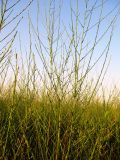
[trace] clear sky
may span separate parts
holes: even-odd
[[[111,60],[108,72],[107,73],[106,80],[106,84],[116,84],[119,88],[120,86],[120,14],[119,16],[116,23],[115,22],[114,34],[110,50]],[[21,39],[23,50],[23,52],[28,49],[29,43],[28,45],[29,40],[28,27],[28,10],[26,10],[23,15],[25,17],[24,18],[21,22],[18,28],[18,36],[19,34]],[[74,9],[75,11],[76,5],[76,0],[62,0],[61,20],[61,29],[63,26],[62,27],[63,23],[66,27],[67,28],[69,28],[70,21],[71,19],[70,8],[70,4]],[[41,24],[45,23],[45,9],[46,11],[48,10],[49,0],[38,0],[40,6],[39,23],[40,31],[43,36],[45,35],[45,29],[43,25]],[[104,6],[103,15],[105,15],[111,11],[116,5],[117,3],[118,8],[116,9],[120,9],[120,0],[104,0],[102,1],[106,1],[105,5]],[[32,4],[29,8],[29,13],[34,25],[35,26],[36,26],[37,8],[37,4],[38,6],[37,0],[34,0]],[[14,14],[20,11],[22,7],[23,9],[29,1],[30,0],[21,0],[21,2],[19,2],[15,8],[15,11],[12,13]],[[80,11],[80,15],[79,20],[80,18],[82,22],[84,10],[85,9],[84,2],[86,0],[78,0],[79,9]],[[101,33],[105,30],[105,28],[109,22],[112,17],[113,17],[117,10],[115,10],[103,23],[100,29]],[[94,16],[92,18],[92,24],[94,24],[97,20],[99,13],[98,9],[96,8],[94,12]],[[108,37],[105,37],[104,42],[99,45],[99,49],[97,50],[101,51],[104,47],[105,42],[106,42]],[[88,41],[92,39],[91,37],[95,34],[93,29],[93,32],[92,30],[87,38],[87,42]],[[19,50],[19,46],[18,37],[16,39],[15,43],[14,47],[15,45],[16,50]],[[89,0],[89,5],[92,6],[92,5],[96,0]],[[97,4],[96,6],[100,6],[98,5],[101,4],[102,0],[101,0],[97,0]],[[11,0],[10,2],[9,0],[9,5],[13,4],[15,1],[16,0]],[[59,0],[56,0],[56,6],[59,7]],[[11,28],[16,23],[18,19],[13,23],[11,24]],[[98,66],[97,66],[98,68],[100,67]],[[9,30],[8,28],[7,31]]]

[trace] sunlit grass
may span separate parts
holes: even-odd
[[[89,105],[84,107],[84,103],[76,102],[70,98],[60,104],[57,100],[50,101],[48,96],[34,97],[32,100],[24,96],[19,93],[13,105],[12,99],[8,96],[0,98],[0,158],[3,159],[53,159],[57,158],[60,159],[99,159],[120,159],[120,138],[119,134],[120,130],[120,112],[119,108],[115,108],[112,103],[106,104],[101,101],[97,100],[93,100]]]
[[[11,5],[5,0],[0,3],[0,72],[0,160],[100,160],[116,160],[120,159],[120,108],[119,91],[115,90],[106,96],[104,90],[103,83],[109,64],[109,52],[113,35],[115,23],[120,13],[120,11],[117,4],[109,13],[104,13],[106,1],[84,1],[80,3],[76,0],[75,6],[70,3],[70,12],[68,16],[70,20],[65,27],[66,21],[62,12],[62,1],[58,1],[50,0],[48,6],[45,6],[45,14],[44,18],[40,16],[40,12],[41,8],[38,0],[36,9],[37,15],[33,20],[28,12],[28,29],[25,30],[26,36],[28,32],[28,41],[22,45],[22,41],[19,35],[20,48],[18,52],[14,43],[18,34],[17,28],[23,18],[21,15],[27,10],[34,0],[31,0],[14,15],[13,11],[19,4],[20,0],[17,1]],[[81,6],[83,6],[84,13],[81,15]],[[97,72],[94,69],[97,64],[99,66]],[[14,26],[11,25],[15,19],[17,22]],[[8,32],[3,31],[9,26]],[[107,22],[104,29],[103,24]],[[33,23],[36,18],[36,24]],[[45,30],[41,30],[42,26]],[[100,47],[103,42],[103,47]],[[25,50],[23,50],[25,44]]]

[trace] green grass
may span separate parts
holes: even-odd
[[[23,17],[21,17],[26,9],[31,5],[34,0],[30,0],[30,2],[14,15],[13,9],[18,9],[18,4],[20,0],[9,6],[8,0],[3,0],[0,5],[0,35],[2,39],[0,39],[0,160],[120,160],[120,124],[119,91],[113,90],[107,100],[103,87],[103,83],[109,64],[109,52],[113,35],[114,27],[116,21],[120,14],[119,8],[115,7],[111,11],[104,15],[105,3],[103,0],[99,1],[94,1],[92,3],[88,0],[78,3],[80,0],[76,0],[76,6],[69,4],[70,10],[70,15],[67,15],[69,20],[65,26],[66,19],[61,15],[62,9],[61,1],[50,0],[48,6],[42,7],[45,12],[41,13],[41,9],[37,0],[36,17],[32,19],[28,12],[28,28],[25,27],[25,33],[29,40],[25,42],[19,37],[20,50],[16,45],[15,40],[19,30],[17,28]],[[19,19],[11,30],[11,23],[19,17]],[[81,6],[85,6],[83,13],[81,13]],[[4,28],[9,26],[8,34]],[[104,92],[101,99],[99,93]],[[39,14],[44,15],[43,21]],[[42,33],[41,27],[46,30]],[[107,23],[103,26],[105,19]],[[33,23],[36,18],[37,23]],[[105,45],[101,49],[101,44]],[[99,69],[95,69],[96,64]],[[1,33],[5,34],[3,38]],[[115,11],[113,15],[109,15]]]
[[[101,101],[97,100],[92,101],[89,105],[85,106],[84,102],[76,101],[70,97],[59,103],[55,98],[51,101],[47,95],[37,96],[33,98],[27,98],[29,97],[19,93],[20,94],[16,94],[16,98],[13,103],[11,96],[10,98],[10,94],[0,98],[0,159],[3,160],[26,159],[24,160],[33,159],[39,159],[44,160],[51,159],[59,159],[82,160],[91,159],[95,160],[120,159],[120,109],[113,107],[112,101],[106,104]]]

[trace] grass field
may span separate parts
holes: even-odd
[[[2,0],[0,3],[0,160],[120,160],[120,95],[118,90],[114,89],[111,93],[107,93],[104,86],[104,81],[110,61],[110,55],[109,55],[115,24],[120,14],[119,2],[114,6],[110,5],[110,9],[106,8],[108,0],[97,0],[73,1],[65,0],[70,4],[62,3],[62,0],[54,1],[56,0],[46,0],[46,6],[42,5],[44,1],[34,0],[29,0],[25,5],[23,0],[18,0],[12,4],[10,0]],[[33,5],[35,5],[28,13],[26,19],[24,13]],[[28,27],[25,26],[27,20]],[[21,24],[23,19],[23,26]],[[111,86],[109,89],[112,90]]]
[[[14,100],[11,97],[11,93],[0,98],[0,159],[3,160],[26,159],[24,160],[32,159],[36,160],[37,159],[44,160],[51,159],[59,159],[63,160],[67,159],[74,160],[84,160],[88,159],[90,160],[107,159],[116,160],[120,159],[120,109],[115,107],[116,102],[112,101],[108,102],[96,100],[92,100],[92,102],[88,105],[85,104],[86,101],[82,102],[76,101],[71,97],[69,97],[62,102],[57,101],[54,97],[51,102],[49,96],[44,94],[38,97],[32,94],[30,98],[22,93],[17,94]]]

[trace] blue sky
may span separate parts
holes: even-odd
[[[108,84],[116,84],[119,88],[120,86],[120,43],[119,45],[120,39],[120,14],[119,17],[116,23],[115,22],[114,35],[112,41],[111,47],[110,49],[111,61],[108,72],[107,73],[106,80],[106,84],[109,86]],[[18,35],[20,35],[21,39],[23,52],[28,49],[29,43],[28,45],[29,40],[28,27],[28,10],[23,14],[24,18],[21,22],[18,28]],[[64,24],[69,31],[70,17],[70,0],[61,0],[63,1],[62,6],[61,15],[61,19]],[[47,12],[49,1],[50,0],[38,0],[40,5],[40,12],[39,21],[40,31],[43,36],[44,36],[45,33],[43,25],[40,24],[45,23],[45,17],[44,19],[45,13],[45,9]],[[29,13],[34,25],[35,26],[36,26],[37,8],[37,0],[34,0],[34,1],[30,7],[29,8]],[[120,7],[120,0],[107,0],[104,7],[104,15],[105,15],[118,3],[119,3],[118,10]],[[13,14],[17,13],[18,12],[26,5],[29,0],[21,0],[21,2],[17,5]],[[78,0],[79,7],[81,15],[81,21],[84,10],[84,0]],[[104,22],[103,23],[101,27],[101,33],[102,33],[107,25],[114,14],[115,12],[110,16],[109,16],[107,20]],[[92,22],[93,24],[97,21],[97,17],[99,13],[97,9],[96,8]],[[14,46],[19,52],[19,46],[18,37],[17,37],[15,42]],[[103,49],[104,48],[104,44],[107,40],[107,37],[106,37],[103,42],[104,43],[101,43],[99,47],[99,51]],[[76,5],[75,0],[71,0],[71,4],[74,9],[75,9]],[[89,0],[89,5],[92,5],[95,1],[96,0]],[[89,42],[89,36],[91,36],[90,39],[94,33],[94,29],[90,34],[87,39]],[[8,2],[10,3],[10,5],[14,3],[16,1],[12,0]],[[18,19],[13,23],[11,25],[11,29],[17,21]],[[56,4],[58,7],[58,4],[59,0],[56,0]],[[98,6],[102,0],[98,0],[98,4],[97,2]],[[6,29],[7,31],[10,29]],[[98,68],[100,67],[98,66],[97,66]]]

